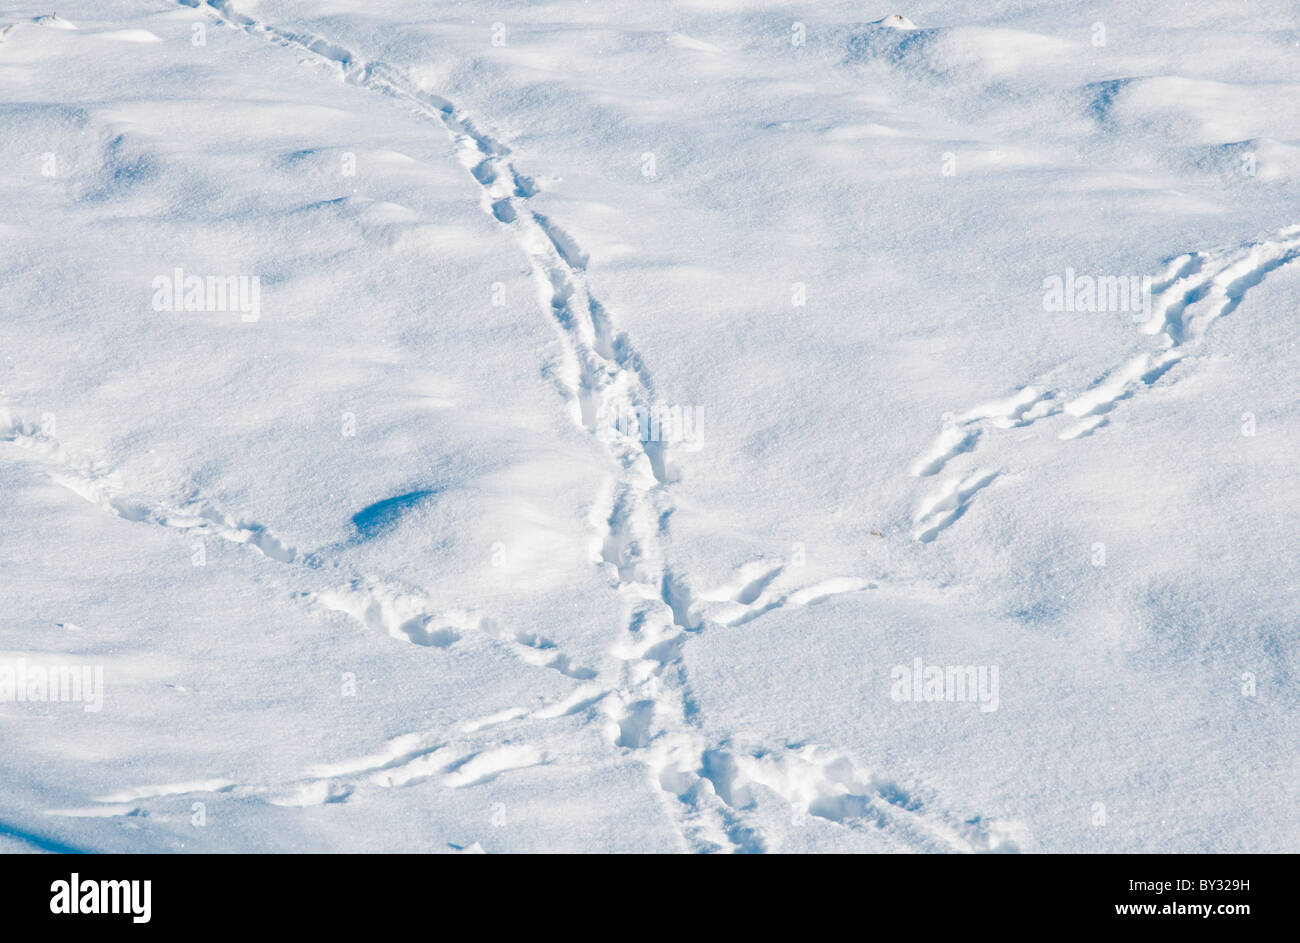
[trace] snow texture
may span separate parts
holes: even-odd
[[[0,15],[0,732],[0,851],[201,852],[1297,852],[1300,365],[1300,36],[1290,2],[1156,2],[1103,11],[1078,1],[923,4],[905,10],[764,0],[429,0],[72,0],[51,10],[18,0]]]

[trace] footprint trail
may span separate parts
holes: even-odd
[[[1073,420],[1055,435],[1061,442],[1087,438],[1111,422],[1108,415],[1122,403],[1133,399],[1150,389],[1189,356],[1190,349],[1202,342],[1212,323],[1235,312],[1247,293],[1271,272],[1300,258],[1300,226],[1289,226],[1265,240],[1239,247],[1186,253],[1173,259],[1152,285],[1150,309],[1139,330],[1156,348],[1137,353],[1105,372],[1088,387],[1076,394],[1057,389],[1040,389],[1041,383],[1026,385],[1009,398],[978,406],[958,416],[945,417],[944,428],[908,469],[912,477],[925,478],[940,474],[951,464],[961,463],[989,438],[990,431],[1023,428],[1049,416],[1062,415]],[[929,543],[964,514],[975,494],[987,486],[999,472],[957,471],[921,499],[914,513],[916,540]]]

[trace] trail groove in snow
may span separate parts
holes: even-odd
[[[461,722],[459,738],[433,729],[402,734],[377,755],[316,765],[292,782],[272,785],[223,784],[223,791],[291,807],[346,802],[363,785],[388,788],[436,779],[449,788],[469,788],[502,774],[548,762],[544,750],[524,742],[530,724],[578,714],[604,718],[609,743],[642,761],[678,828],[685,851],[762,852],[772,845],[750,813],[760,792],[786,803],[797,816],[810,815],[843,828],[881,830],[899,847],[955,851],[1014,850],[1024,838],[998,826],[934,809],[839,751],[807,744],[741,745],[703,734],[682,650],[699,631],[742,625],[777,609],[815,605],[831,597],[869,589],[867,581],[845,576],[807,586],[792,585],[786,563],[762,559],[743,567],[726,586],[695,596],[689,578],[668,563],[676,473],[665,446],[622,431],[614,418],[649,410],[655,398],[652,383],[634,347],[590,293],[587,254],[559,224],[528,207],[539,188],[510,161],[510,150],[446,99],[423,91],[396,70],[319,36],[264,24],[237,11],[228,0],[177,0],[186,7],[210,9],[223,23],[338,69],[346,82],[390,97],[443,127],[453,140],[458,158],[479,190],[482,210],[510,230],[532,269],[542,309],[548,313],[565,350],[564,384],[572,420],[601,442],[613,462],[609,485],[593,500],[592,523],[599,549],[592,560],[626,602],[627,620],[610,650],[623,667],[614,687],[581,684],[568,696],[532,711],[510,706],[480,720]],[[517,657],[581,680],[594,677],[544,641],[505,634],[488,618],[463,611],[435,611],[421,593],[374,578],[355,577],[346,587],[306,594],[315,601],[395,638],[433,647],[454,645],[463,631],[497,633]],[[973,493],[993,479],[991,475],[972,486],[966,481],[927,510],[935,533],[959,517]],[[297,554],[252,524],[230,532],[283,563],[298,563]],[[929,475],[974,445],[974,437],[941,446],[918,467]],[[107,508],[130,519],[179,526],[146,506],[141,514],[124,514],[110,501]],[[176,786],[132,789],[133,796],[176,795]],[[1018,421],[1034,408],[1017,404],[1009,415]],[[480,731],[493,731],[490,742],[466,741]],[[212,526],[232,527],[223,517]]]
[[[1027,385],[1004,400],[979,405],[945,422],[945,427],[909,468],[913,477],[928,478],[976,453],[990,430],[1020,429],[1047,417],[1062,414],[1077,420],[1056,433],[1061,442],[1086,438],[1109,423],[1109,415],[1119,404],[1148,390],[1189,355],[1189,349],[1202,341],[1212,323],[1235,312],[1248,290],[1261,282],[1271,271],[1300,259],[1300,226],[1288,226],[1269,239],[1239,247],[1198,251],[1177,256],[1152,284],[1150,308],[1139,332],[1152,337],[1157,349],[1134,354],[1102,374],[1087,389],[1074,393],[1058,389],[1042,389],[1040,381]],[[914,513],[916,539],[929,543],[964,514],[974,498],[999,473],[967,469],[955,471],[920,500]]]

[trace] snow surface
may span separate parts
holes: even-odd
[[[1290,2],[1154,2],[1105,11],[1077,2],[924,3],[899,11],[855,2],[262,0],[59,2],[58,12],[17,0],[0,17],[0,662],[102,667],[103,704],[0,700],[0,851],[854,851],[1298,851],[1297,622],[1300,240],[1300,32]],[[1067,274],[1150,279],[1149,312],[1044,310],[1045,280]],[[893,668],[926,665],[997,668],[997,702],[896,700]],[[157,311],[154,279],[186,275],[258,277],[258,310]],[[648,438],[617,419],[668,403],[696,420],[688,435]]]

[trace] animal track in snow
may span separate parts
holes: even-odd
[[[138,805],[141,801],[182,797],[201,793],[221,793],[287,807],[304,807],[346,802],[362,788],[407,788],[433,779],[446,788],[459,789],[485,783],[505,773],[549,762],[544,752],[535,746],[511,742],[490,742],[480,747],[469,741],[443,738],[432,732],[418,732],[391,738],[377,753],[307,767],[298,778],[279,784],[238,784],[224,779],[134,788],[95,798],[97,805],[86,809],[52,810],[49,814],[79,816],[149,814]]]
[[[644,758],[654,783],[669,800],[688,849],[703,852],[761,852],[769,850],[773,838],[750,820],[751,784],[766,785],[798,813],[804,800],[793,790],[775,788],[776,778],[762,775],[763,764],[797,763],[802,753],[787,747],[761,749],[748,759],[728,747],[711,743],[694,724],[698,711],[686,675],[682,652],[690,637],[711,627],[739,626],[779,607],[812,605],[837,594],[858,592],[871,585],[856,577],[833,578],[798,588],[779,588],[791,566],[768,558],[742,565],[731,580],[694,598],[679,581],[672,581],[674,599],[654,597],[652,580],[641,585],[627,631],[612,651],[624,664],[624,685],[601,702],[612,744]],[[821,787],[813,812],[839,825],[858,829],[873,814],[870,809],[899,791],[895,788],[872,791],[868,782],[849,800],[852,787],[828,779]],[[960,841],[937,841],[935,834],[957,834],[945,824],[951,817],[912,805],[887,820],[875,821],[904,846],[968,850]],[[857,768],[847,757],[842,764]]]
[[[359,580],[342,589],[321,591],[312,595],[312,600],[327,609],[342,612],[361,624],[399,640],[423,646],[447,648],[460,639],[465,631],[476,631],[493,627],[489,619],[460,610],[437,611],[422,594],[373,579]]]
[[[276,786],[242,785],[223,778],[125,789],[93,799],[100,805],[82,809],[53,810],[50,814],[78,817],[148,815],[140,803],[202,793],[220,793],[259,798],[274,804],[297,807],[347,801],[362,780],[378,786],[409,785],[445,772],[455,788],[480,782],[511,769],[543,761],[532,747],[499,755],[494,745],[484,747],[482,761],[457,775],[452,766],[466,758],[442,742],[429,742],[424,734],[397,738],[379,755],[345,763],[312,768],[302,780]],[[52,466],[51,479],[120,519],[201,534],[210,534],[252,547],[272,559],[310,571],[298,554],[259,525],[242,524],[198,498],[180,509],[134,496],[121,486],[117,475],[97,465],[73,459],[62,445],[35,425],[16,420],[8,410],[0,406],[0,442],[24,448]],[[343,611],[364,625],[414,644],[447,647],[469,632],[485,632],[499,639],[524,663],[552,669],[578,680],[594,678],[596,671],[576,666],[550,640],[526,633],[508,633],[484,616],[459,610],[437,611],[422,593],[378,580],[357,578],[341,589],[301,594],[328,608]],[[546,705],[531,714],[521,711],[516,717],[548,719],[591,708],[608,692],[583,685],[556,704]],[[516,718],[496,718],[497,724]]]
[[[506,745],[494,749],[481,752],[455,764],[451,771],[443,780],[444,785],[455,789],[479,784],[490,780],[504,772],[539,765],[546,761],[540,750],[528,745]]]
[[[1269,239],[1239,247],[1187,253],[1174,258],[1152,284],[1150,309],[1139,333],[1154,337],[1158,349],[1138,352],[1103,374],[1086,389],[1076,394],[1029,384],[1007,399],[979,406],[959,416],[947,417],[946,426],[909,468],[913,477],[933,477],[950,464],[977,450],[989,426],[998,429],[1021,428],[1058,413],[1078,420],[1057,433],[1058,440],[1073,441],[1086,438],[1110,423],[1108,415],[1121,403],[1151,388],[1189,355],[1189,348],[1202,341],[1211,323],[1234,312],[1250,288],[1260,283],[1268,273],[1300,258],[1300,225],[1284,228]],[[946,481],[921,501],[915,513],[917,539],[929,543],[964,513],[974,495],[993,480],[989,472],[961,473]]]
[[[731,807],[741,809],[754,805],[757,791],[763,788],[780,797],[798,817],[810,816],[855,829],[882,830],[905,845],[938,851],[961,852],[1015,852],[1027,837],[1021,828],[1008,824],[993,824],[979,827],[979,819],[963,821],[944,814],[931,814],[921,799],[904,791],[895,783],[870,772],[850,756],[813,745],[800,744],[771,749],[739,749],[732,747],[711,751],[706,757],[706,774],[718,796]]]
[[[60,443],[36,425],[16,420],[7,409],[0,408],[0,442],[8,442],[32,451],[57,467],[49,473],[50,479],[105,511],[124,520],[214,536],[236,543],[247,544],[269,558],[284,563],[293,563],[297,558],[296,550],[279,539],[264,525],[236,520],[215,507],[212,503],[195,497],[178,507],[131,495],[122,485],[117,474],[99,465],[74,459]]]
[[[201,793],[217,793],[229,791],[235,787],[235,783],[220,779],[212,779],[122,790],[111,794],[95,797],[94,801],[104,803],[131,803],[144,799]]]
[[[912,476],[927,477],[940,472],[945,464],[959,454],[973,450],[981,433],[978,428],[968,429],[953,425],[942,432],[932,445],[929,451],[914,462],[911,468]]]
[[[347,81],[394,98],[443,125],[482,192],[483,208],[512,230],[533,268],[542,299],[564,344],[572,370],[565,376],[576,419],[602,441],[628,473],[623,492],[635,520],[655,501],[650,492],[670,479],[662,448],[617,432],[609,418],[650,405],[650,385],[625,337],[615,335],[605,310],[589,296],[585,275],[586,257],[564,229],[522,205],[538,193],[536,184],[508,163],[509,148],[484,133],[447,101],[425,93],[383,63],[368,63],[323,38],[267,27],[236,11],[228,1],[212,0],[206,5],[235,27],[336,65]],[[511,770],[545,761],[542,752],[529,745],[495,743],[466,755],[458,748],[420,733],[395,740],[378,756],[310,769],[302,780],[282,786],[242,786],[222,781],[222,790],[295,807],[346,801],[366,777],[376,785],[408,784],[439,774],[450,788],[466,788]],[[306,595],[327,608],[340,610],[373,629],[414,644],[445,648],[470,631],[493,633],[521,659],[583,681],[596,672],[575,665],[548,640],[504,632],[484,616],[459,610],[441,611],[421,592],[360,576],[344,587]],[[72,468],[59,472],[59,480],[85,498],[122,519],[214,534],[252,547],[281,563],[309,565],[263,526],[240,522],[197,500],[178,508],[154,504],[126,493],[111,476],[96,472],[83,474]],[[513,708],[482,721],[476,730],[567,716],[593,709],[610,691],[582,684],[566,697],[526,715]],[[364,510],[353,522],[363,536],[377,535],[421,495],[404,495]],[[140,788],[131,794],[149,800],[208,790],[209,783]],[[48,446],[48,457],[58,457],[58,447],[15,427],[11,440],[27,446]],[[637,560],[646,556],[635,545],[630,552]],[[182,3],[197,9],[198,0]]]
[[[98,465],[74,459],[60,443],[36,425],[15,419],[9,410],[0,406],[0,443],[14,444],[36,454],[56,468],[48,472],[50,479],[110,514],[130,522],[149,524],[203,536],[210,535],[251,547],[268,558],[284,564],[305,564],[308,560],[262,525],[239,521],[216,508],[211,502],[196,497],[179,507],[132,495],[121,484],[117,474]],[[331,610],[343,612],[373,630],[419,645],[446,649],[468,632],[486,632],[503,640],[515,656],[531,665],[549,668],[580,681],[596,677],[596,670],[576,665],[550,641],[521,633],[510,635],[485,616],[455,609],[439,611],[418,591],[358,576],[345,587],[299,594]],[[359,515],[368,522],[385,518],[391,505],[407,506],[429,493],[418,492],[374,504]]]
[[[531,633],[520,632],[513,635],[513,642],[520,657],[531,664],[553,669],[569,677],[579,680],[589,680],[596,677],[598,673],[595,669],[574,666],[569,656],[558,651],[554,642]]]
[[[614,417],[648,411],[653,401],[652,386],[626,336],[615,336],[603,307],[591,297],[584,269],[588,260],[573,238],[552,220],[525,207],[539,191],[534,181],[512,166],[509,147],[477,127],[472,119],[446,99],[426,92],[396,69],[382,62],[370,61],[322,37],[264,24],[236,11],[227,0],[177,0],[191,9],[205,6],[227,24],[246,33],[258,35],[340,70],[345,82],[389,96],[441,125],[451,138],[458,158],[481,191],[482,209],[510,229],[532,269],[544,310],[550,312],[565,349],[563,381],[574,408],[573,418],[599,438],[624,466],[642,466],[661,484],[672,477],[659,443],[644,443],[615,429]]]
[[[975,494],[993,482],[998,476],[997,471],[981,470],[965,476],[953,476],[921,503],[916,512],[915,519],[918,528],[916,537],[923,542],[930,542],[965,513]]]
[[[544,764],[548,759],[540,749],[527,745],[507,744],[467,750],[453,744],[433,741],[425,734],[402,735],[388,742],[380,754],[308,768],[300,779],[277,785],[242,785],[224,781],[198,782],[131,789],[93,800],[104,805],[82,809],[52,810],[49,814],[82,817],[98,816],[147,815],[147,811],[139,806],[120,803],[152,799],[169,799],[207,793],[225,793],[240,797],[258,799],[273,805],[296,808],[346,802],[364,785],[381,788],[410,787],[435,778],[446,788],[460,789],[488,782],[507,772]]]
[[[783,606],[812,605],[834,594],[862,590],[866,582],[848,577],[776,593],[781,572],[747,571],[728,598],[702,601],[698,614],[685,578],[667,565],[668,525],[674,506],[672,487],[678,476],[662,443],[645,442],[618,427],[614,418],[648,411],[654,400],[653,385],[628,337],[618,332],[607,312],[591,295],[587,273],[589,259],[575,239],[552,220],[525,205],[540,191],[509,159],[510,148],[486,133],[447,99],[427,93],[391,66],[365,59],[321,37],[271,26],[234,11],[227,0],[207,0],[206,5],[230,26],[297,51],[339,70],[344,81],[388,96],[442,125],[453,141],[456,155],[479,191],[482,210],[510,231],[531,266],[542,310],[552,319],[564,353],[559,377],[575,423],[588,430],[606,449],[618,473],[593,503],[594,561],[628,605],[627,623],[610,651],[622,661],[622,678],[613,690],[585,685],[549,708],[524,714],[513,707],[467,725],[477,730],[563,716],[600,707],[606,718],[611,746],[632,751],[645,762],[652,781],[667,799],[688,850],[763,851],[766,842],[737,809],[721,798],[709,773],[717,756],[695,724],[697,708],[681,653],[690,636],[707,623],[736,625]],[[377,595],[317,597],[345,605],[367,623],[404,637],[422,634],[436,617],[423,600],[399,602],[405,595],[384,589]],[[514,744],[468,759],[446,774],[450,785],[470,785],[509,767],[541,761],[536,753]],[[547,649],[515,638],[513,643],[547,659]],[[188,7],[202,7],[200,0],[179,0]],[[720,604],[725,612],[715,616],[712,603]],[[549,665],[565,671],[567,661]]]
[[[855,577],[835,577],[810,585],[782,590],[782,577],[792,571],[785,563],[773,566],[771,561],[760,559],[740,567],[733,581],[690,599],[686,607],[694,624],[709,623],[730,627],[745,624],[771,611],[783,608],[797,608],[817,604],[832,596],[860,591],[872,587],[868,580]]]
[[[399,640],[422,646],[448,648],[468,633],[481,633],[500,640],[519,659],[531,665],[552,669],[577,680],[588,680],[598,675],[594,669],[577,666],[549,640],[533,633],[521,632],[510,633],[488,617],[464,610],[438,608],[420,591],[372,577],[355,579],[345,587],[308,594],[310,600],[328,610],[342,612],[357,622],[375,631]]]
[[[1233,249],[1219,249],[1187,254],[1176,258],[1153,290],[1153,310],[1141,330],[1147,334],[1164,334],[1170,347],[1200,340],[1211,323],[1236,311],[1248,289],[1260,283],[1268,273],[1300,257],[1300,225],[1283,228],[1273,238]]]

